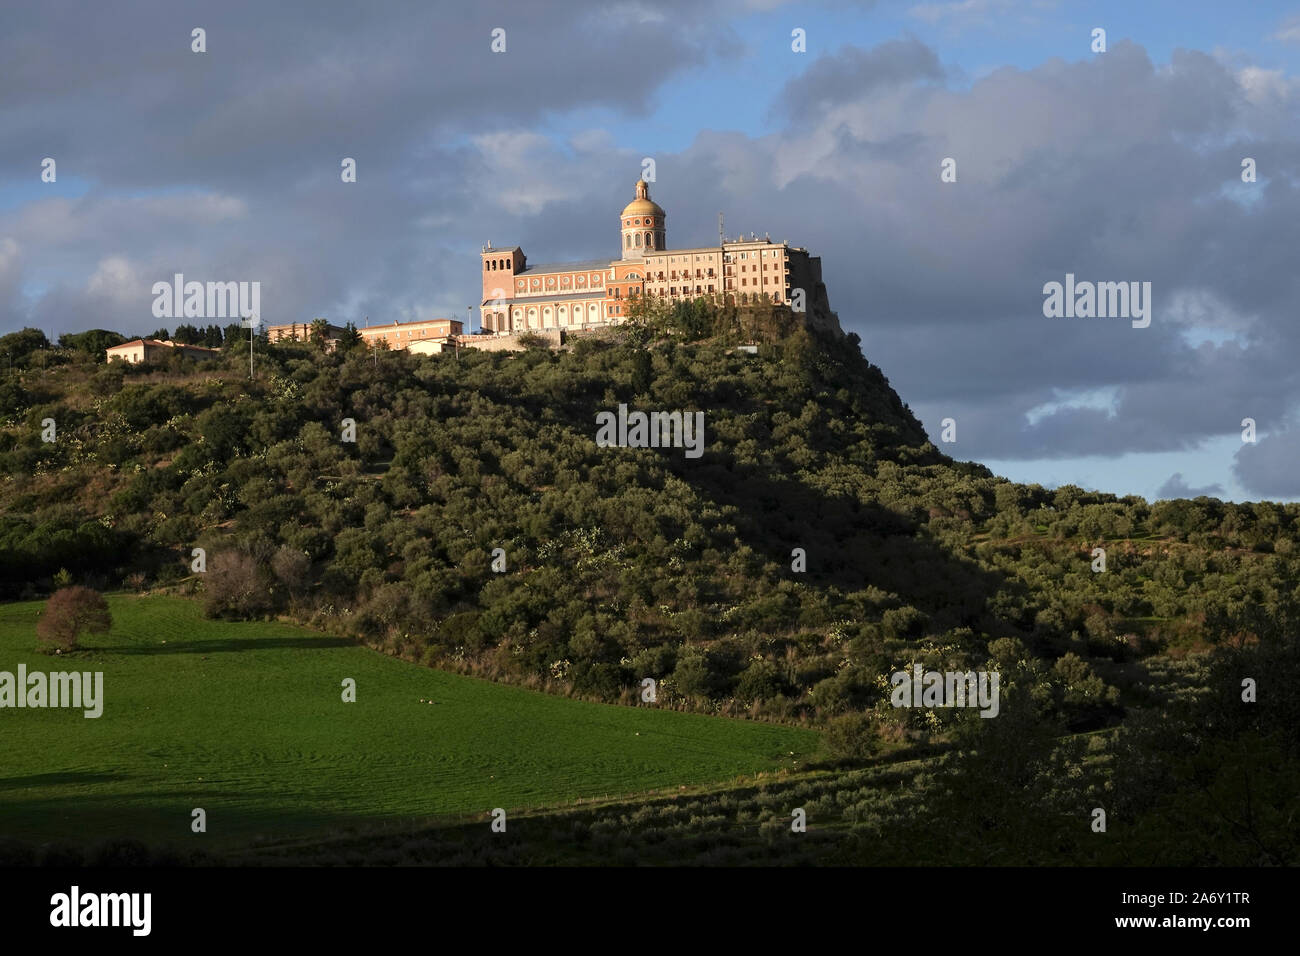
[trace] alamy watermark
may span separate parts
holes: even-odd
[[[598,447],[669,448],[685,448],[685,458],[695,459],[702,456],[704,441],[704,412],[627,411],[627,404],[619,404],[618,412],[604,411],[596,415],[597,432],[595,438]]]
[[[1064,284],[1054,281],[1044,284],[1043,316],[1050,318],[1131,318],[1133,328],[1147,328],[1151,320],[1152,282],[1076,282],[1074,273],[1067,273]]]
[[[16,673],[0,670],[0,708],[61,708],[84,709],[84,718],[99,718],[103,711],[103,672],[55,672],[47,674],[39,671],[28,673],[26,664],[19,664]]]
[[[50,926],[61,928],[96,927],[129,927],[136,937],[148,936],[151,931],[151,892],[116,893],[82,893],[78,885],[71,885],[69,893],[57,893],[51,896]]]
[[[982,718],[997,717],[1000,707],[999,672],[976,671],[955,672],[923,671],[921,664],[914,664],[911,672],[899,671],[892,674],[890,680],[892,686],[891,703],[896,707],[978,707]]]
[[[161,281],[154,283],[151,290],[154,296],[153,315],[158,318],[233,318],[260,317],[260,281],[186,282],[182,273],[176,273],[171,282]]]

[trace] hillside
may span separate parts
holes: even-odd
[[[735,351],[736,337],[652,335],[640,328],[614,338],[581,340],[569,351],[443,355],[324,353],[305,347],[259,345],[251,382],[246,346],[209,365],[107,366],[69,350],[2,348],[11,364],[0,387],[6,421],[0,433],[0,556],[10,597],[38,598],[60,580],[195,595],[211,616],[245,620],[282,616],[419,663],[594,700],[635,703],[645,677],[657,681],[657,706],[825,727],[833,754],[854,763],[883,750],[956,746],[987,755],[1010,740],[1047,742],[1034,771],[1059,771],[1050,743],[1066,734],[1142,726],[1143,714],[1224,704],[1237,690],[1208,676],[1264,654],[1285,674],[1300,619],[1300,505],[1145,500],[1015,484],[941,454],[856,341],[789,329],[765,330],[757,356]],[[982,721],[973,711],[893,708],[887,676],[916,662],[940,670],[994,667],[1003,674],[1003,720]],[[675,449],[599,448],[595,441],[597,413],[629,409],[704,411],[706,444],[699,459]],[[1249,732],[1265,740],[1295,708],[1295,685],[1275,685],[1249,715]],[[1272,760],[1295,761],[1295,742],[1268,744]],[[207,571],[191,573],[192,548],[206,550]],[[1093,548],[1107,549],[1107,571],[1093,572]],[[58,424],[55,442],[41,441],[42,420]],[[355,443],[342,440],[347,418],[355,424]],[[1248,732],[1225,718],[1222,733]]]

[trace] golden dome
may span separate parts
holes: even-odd
[[[661,217],[665,215],[664,210],[649,198],[648,185],[644,179],[638,179],[636,186],[636,198],[625,207],[621,214],[621,218],[652,216]]]

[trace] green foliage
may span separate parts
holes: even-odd
[[[94,329],[79,333],[68,333],[59,336],[59,348],[72,349],[90,355],[96,362],[103,363],[107,361],[106,349],[119,345],[126,341],[125,337],[116,332],[100,329]]]
[[[25,328],[20,331],[0,336],[0,367],[30,367],[34,354],[50,349],[51,345],[43,332],[33,328]]]
[[[827,723],[825,734],[827,747],[832,757],[853,762],[863,762],[874,756],[880,750],[880,741],[876,721],[871,715],[863,713],[849,713],[831,720]]]

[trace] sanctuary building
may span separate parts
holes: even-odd
[[[629,299],[639,295],[654,295],[672,301],[728,297],[739,304],[759,302],[765,294],[772,304],[805,308],[812,323],[827,322],[839,327],[830,310],[822,278],[820,257],[810,256],[806,249],[761,238],[722,240],[718,246],[671,249],[666,244],[666,212],[650,198],[647,181],[637,179],[635,198],[620,212],[620,258],[530,265],[521,247],[484,246],[481,255],[482,276],[481,327],[484,332],[502,334],[544,329],[577,329],[618,324],[626,320]]]

